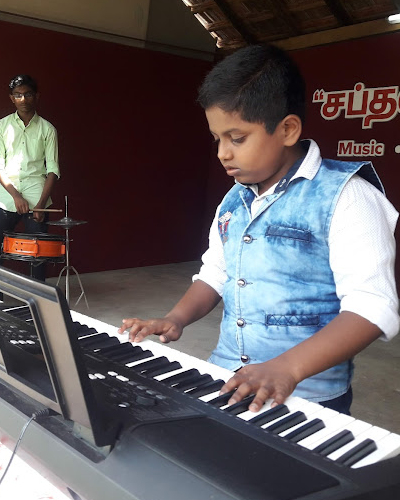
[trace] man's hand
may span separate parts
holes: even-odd
[[[166,343],[177,340],[181,337],[183,329],[177,322],[167,318],[159,318],[146,320],[142,320],[138,318],[130,318],[126,319],[123,319],[121,327],[118,329],[118,333],[122,333],[127,330],[129,330],[129,342],[139,342],[150,335],[159,335],[161,342]]]
[[[254,394],[255,396],[248,409],[255,412],[259,411],[267,399],[273,398],[272,407],[284,403],[285,399],[293,392],[296,387],[297,383],[294,376],[287,365],[278,358],[269,361],[262,363],[250,365],[242,368],[221,388],[221,394],[237,389],[228,402],[229,405],[240,401],[245,397]]]
[[[36,205],[33,210],[33,214],[32,218],[38,223],[43,222],[45,215],[45,213],[43,212],[35,212],[36,207],[37,208],[40,209],[44,208],[44,207],[40,205]]]
[[[28,213],[29,211],[29,205],[27,201],[18,193],[13,197],[17,213],[20,214]]]

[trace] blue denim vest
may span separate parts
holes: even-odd
[[[219,214],[219,230],[223,244],[227,278],[223,293],[224,309],[219,342],[208,361],[234,371],[247,363],[261,363],[277,356],[311,336],[325,326],[338,314],[340,305],[332,272],[329,265],[328,235],[332,216],[341,191],[350,178],[357,173],[383,191],[380,181],[370,163],[323,160],[315,177],[311,180],[300,177],[288,182],[279,183],[275,192],[268,197],[252,221],[250,207],[255,195],[250,188],[237,184],[228,192],[222,202]],[[353,371],[353,364],[351,359],[299,383],[293,395],[315,401],[326,401],[337,397],[348,391]]]

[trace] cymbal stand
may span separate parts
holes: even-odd
[[[74,306],[75,308],[82,298],[83,297],[86,303],[87,308],[89,309],[88,302],[86,296],[79,274],[74,266],[70,265],[69,250],[70,244],[69,231],[70,225],[69,227],[68,223],[64,226],[65,232],[66,230],[65,247],[66,265],[62,269],[59,274],[58,279],[56,285],[58,285],[65,270],[65,293],[66,299],[68,304],[70,304],[70,275],[71,271],[76,275],[80,288],[81,292]],[[65,221],[72,220],[68,218],[68,205],[67,196],[65,196]]]

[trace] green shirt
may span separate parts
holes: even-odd
[[[31,209],[35,207],[40,198],[47,175],[52,172],[59,176],[57,131],[52,124],[35,113],[29,124],[26,127],[16,112],[0,120],[0,172],[5,174],[17,190],[28,202]],[[15,212],[16,210],[13,198],[4,187],[0,185],[0,207],[8,211]],[[52,202],[50,198],[45,206],[50,206]]]

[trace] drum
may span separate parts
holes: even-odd
[[[4,232],[4,236],[1,257],[14,260],[21,260],[31,262],[36,261],[64,262],[65,258],[65,239],[61,236],[44,233],[29,234],[21,233]]]

